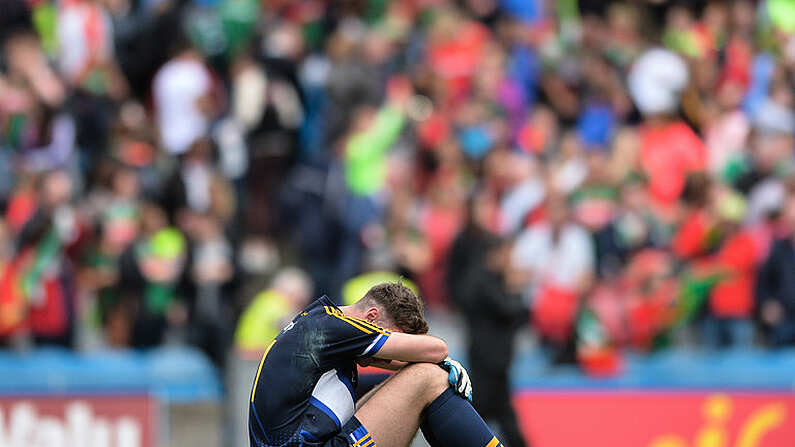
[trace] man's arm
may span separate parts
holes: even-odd
[[[396,360],[404,362],[418,362],[437,363],[443,361],[448,355],[448,348],[445,342],[439,338],[427,335],[418,335],[393,332],[380,349],[373,357],[385,360]]]
[[[369,358],[364,358],[357,360],[357,364],[363,367],[372,367],[392,371],[396,371],[409,364],[410,363],[396,360],[387,360],[371,357]]]
[[[448,347],[442,339],[427,335],[414,335],[395,332],[391,334],[378,352],[373,356],[378,359],[390,360],[389,365],[400,364],[395,361],[418,363],[435,363],[448,372],[448,381],[454,391],[469,401],[472,401],[472,388],[470,378],[466,371],[460,363],[448,357]]]

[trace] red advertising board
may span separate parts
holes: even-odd
[[[155,399],[144,395],[136,396],[102,396],[59,397],[45,396],[24,396],[0,397],[0,447],[157,447],[157,404]]]
[[[524,431],[532,441],[533,447],[795,447],[795,393],[737,392],[724,393],[712,392],[658,392],[544,391],[528,392],[518,394],[514,403]]]

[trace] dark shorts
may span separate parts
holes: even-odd
[[[374,447],[375,443],[372,439],[370,434],[367,430],[355,416],[352,416],[350,420],[344,425],[339,433],[325,443],[320,445],[324,447],[349,447],[354,445],[358,447]]]
[[[349,447],[353,446],[360,447],[375,447],[375,444],[367,430],[354,415],[343,426],[338,433],[325,441],[313,441],[305,430],[299,430],[291,434],[288,439],[275,445],[265,443],[256,438],[252,432],[250,433],[251,447]]]

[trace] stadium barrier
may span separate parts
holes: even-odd
[[[514,401],[522,428],[535,447],[779,447],[795,447],[795,351],[733,351],[709,352],[674,350],[654,355],[625,355],[623,374],[610,378],[587,378],[574,367],[550,368],[546,359],[536,351],[520,352],[511,372],[515,392]],[[24,353],[0,352],[0,447],[190,447],[201,446],[248,447],[247,420],[252,376],[259,362],[259,355],[230,353],[224,388],[217,372],[202,353],[191,349],[165,347],[146,352],[114,351],[77,354],[69,351],[42,349]]]
[[[571,446],[608,447],[782,447],[795,446],[795,392],[725,392],[707,391],[626,391],[546,390],[542,391],[524,391],[515,396],[514,403],[525,434],[531,439],[534,447],[567,447]]]
[[[0,447],[194,447],[199,445],[222,446],[222,420],[221,386],[216,370],[201,352],[187,348],[165,347],[144,352],[128,351],[103,351],[81,354],[59,349],[43,349],[16,353],[0,351]]]

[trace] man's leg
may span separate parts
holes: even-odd
[[[383,372],[385,373],[361,374],[360,373],[358,382],[355,391],[357,402],[363,398],[367,394],[380,385],[392,375],[392,373]]]
[[[375,385],[360,398],[356,401],[356,408],[358,409],[362,407],[381,387],[391,379],[395,375],[391,375],[385,379],[381,382]]]
[[[499,443],[483,420],[466,400],[453,393],[447,381],[448,373],[436,365],[419,363],[405,367],[389,379],[356,411],[355,416],[369,432],[378,447],[407,447],[412,440],[422,420],[424,433],[433,446],[455,447],[497,447]]]

